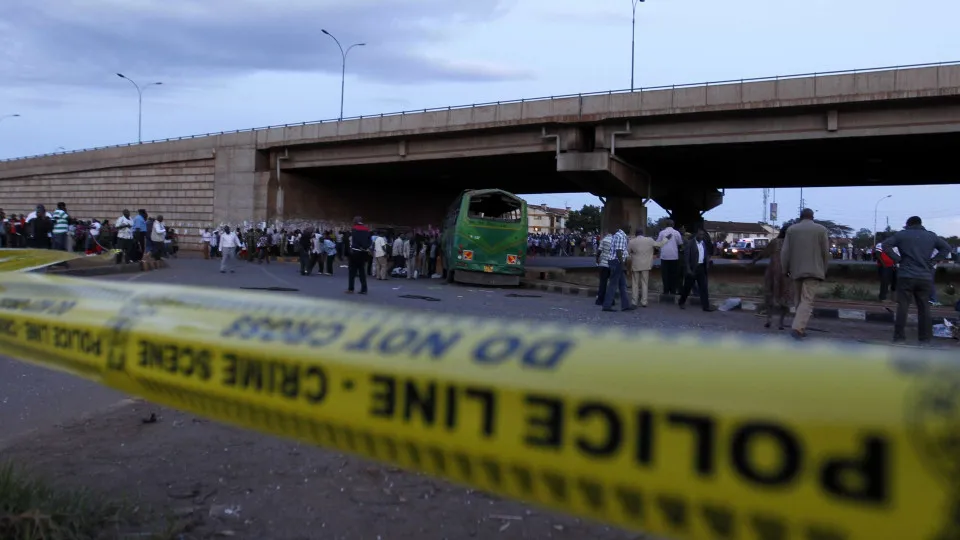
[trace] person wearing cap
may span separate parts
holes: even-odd
[[[354,293],[355,281],[357,277],[359,277],[361,289],[360,294],[364,295],[368,293],[367,280],[367,275],[365,271],[366,262],[370,254],[372,234],[370,230],[363,222],[362,217],[358,216],[354,218],[354,225],[351,231],[350,236],[348,267],[348,288],[346,293],[350,294]],[[344,249],[349,249],[345,244]]]

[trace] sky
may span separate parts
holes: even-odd
[[[343,115],[348,116],[630,87],[632,0],[472,0],[463,3],[446,0],[84,0],[3,0],[0,14],[0,159],[132,142],[137,138],[137,91],[131,83],[116,76],[120,72],[143,86],[143,140],[332,118],[339,116],[341,55],[335,41],[320,31],[326,29],[343,44],[366,43],[349,50]],[[637,87],[960,60],[960,2],[949,0],[809,0],[805,2],[772,2],[768,0],[648,0],[637,5],[635,74]],[[859,228],[873,229],[875,207],[880,226],[900,227],[909,215],[921,215],[927,227],[944,235],[960,235],[960,185],[918,187],[805,189],[804,200],[821,217]],[[761,190],[728,190],[723,205],[705,215],[710,220],[759,221],[764,217]],[[599,202],[588,193],[526,196],[531,203],[578,207]],[[776,190],[781,221],[793,217],[800,204],[800,189]],[[663,216],[663,209],[651,204],[650,217]]]

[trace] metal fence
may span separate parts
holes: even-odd
[[[517,99],[500,101],[418,109],[395,112],[345,117],[341,119],[328,119],[207,133],[185,136],[65,151],[12,158],[0,159],[0,163],[58,155],[71,154],[97,150],[134,146],[231,134],[262,131],[271,129],[377,118],[501,105],[593,96],[681,89],[685,88],[702,87],[770,81],[778,81],[802,78],[816,78],[820,77],[935,67],[960,65],[959,61],[954,61],[869,68],[760,77],[645,87],[591,92]]]

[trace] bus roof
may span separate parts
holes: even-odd
[[[472,195],[496,194],[503,194],[522,200],[516,195],[507,191],[501,189],[495,188],[491,188],[487,189],[465,189],[461,195],[469,194]]]

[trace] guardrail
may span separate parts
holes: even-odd
[[[778,81],[811,77],[815,79],[820,77],[935,67],[960,65],[960,60],[942,62],[832,71],[713,81],[612,90],[527,98],[441,107],[426,108],[384,113],[346,117],[339,119],[327,119],[214,132],[131,143],[120,144],[2,159],[0,163],[58,155],[72,154],[90,151],[192,139],[222,135],[262,131],[272,129],[395,116],[509,104],[534,102],[581,97],[667,90],[772,81]]]

